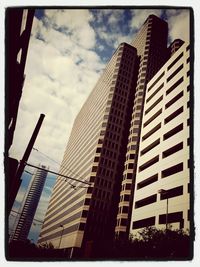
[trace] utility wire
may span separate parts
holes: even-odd
[[[68,176],[61,174],[58,173],[50,170],[48,170],[44,168],[33,165],[29,163],[25,162],[25,165],[38,169],[47,171],[47,172],[58,175],[62,177],[64,177],[73,181],[75,181],[83,183],[88,185],[91,186],[91,183],[86,181],[82,181],[78,179],[70,177],[71,176]]]
[[[67,171],[68,171],[72,174],[78,178],[80,178],[84,180],[85,179],[71,170],[72,169],[67,168],[56,161],[48,156],[44,153],[42,152],[38,149],[33,147],[33,151],[34,150],[40,153],[47,158],[52,161],[56,163],[62,168]],[[77,187],[74,185],[73,185],[73,186]]]
[[[11,212],[16,213],[16,215],[12,214],[10,215],[14,216],[21,215],[21,212],[18,212],[14,210],[11,210]],[[43,223],[43,221],[33,218],[35,219],[32,220],[38,222]]]

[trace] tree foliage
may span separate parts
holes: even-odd
[[[189,233],[182,230],[172,230],[171,228],[167,230],[156,229],[155,227],[147,227],[134,236],[132,236],[128,239],[116,238],[113,240],[96,240],[94,243],[91,255],[86,259],[83,252],[81,257],[76,257],[76,260],[148,260],[187,260],[192,259],[192,241]],[[55,249],[51,243],[46,243],[42,245],[38,246],[30,242],[13,241],[8,245],[7,254],[7,260],[40,260],[69,260],[69,251],[59,249]]]
[[[99,244],[98,249],[94,249],[94,257],[100,258],[111,259],[141,260],[186,260],[192,258],[192,245],[188,231],[186,232],[182,230],[172,230],[171,228],[167,230],[158,229],[154,227],[147,227],[140,231],[136,236],[131,235],[129,239],[123,239],[117,238],[113,241],[106,244]]]

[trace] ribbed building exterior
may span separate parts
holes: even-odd
[[[177,198],[177,206],[170,210],[169,221],[174,223],[175,227],[187,228],[189,224],[187,213],[189,217],[189,196],[188,192],[189,172],[187,165],[189,158],[189,148],[188,144],[189,132],[188,120],[189,116],[189,79],[188,50],[181,40],[175,40],[167,49],[168,26],[165,21],[151,14],[145,22],[131,44],[122,43],[116,50],[96,85],[75,120],[60,170],[61,174],[70,176],[90,182],[92,186],[86,186],[79,182],[72,182],[59,177],[54,188],[39,239],[39,244],[51,242],[55,248],[67,249],[76,255],[81,247],[83,253],[87,256],[97,243],[105,242],[115,236],[126,237],[143,227],[148,226],[149,218],[154,217],[149,225],[162,226],[166,223],[165,200],[166,196],[176,202]],[[172,168],[180,168],[181,177],[174,174],[175,179],[169,179],[167,173]],[[169,190],[169,195],[157,195],[160,189]],[[175,124],[182,124],[183,130],[176,129]],[[175,215],[179,216],[180,222],[173,222]],[[179,149],[171,156],[167,154],[174,149]],[[157,205],[157,212],[155,216],[154,205]],[[147,219],[147,224],[139,222]],[[176,145],[177,136],[181,138]],[[175,118],[165,122],[174,115]],[[170,137],[170,129],[174,133]],[[181,112],[176,117],[177,112]],[[151,167],[152,159],[154,163]]]
[[[141,29],[131,44],[132,46],[136,47],[138,55],[140,60],[136,91],[132,114],[132,118],[129,133],[125,165],[124,166],[123,179],[121,189],[119,206],[117,218],[117,224],[115,230],[116,234],[120,236],[128,236],[129,234],[130,220],[132,212],[133,193],[135,186],[135,179],[137,164],[137,158],[139,145],[141,125],[144,104],[144,100],[146,91],[146,86],[148,82],[157,72],[166,61],[167,57],[167,45],[168,27],[167,23],[154,15],[150,15],[144,23]]]
[[[33,221],[34,217],[38,204],[44,185],[48,171],[44,170],[38,169],[32,178],[30,187],[24,202],[22,211],[19,218],[15,231],[11,239],[15,240],[26,241]],[[46,168],[46,167],[42,165],[40,166],[39,164],[39,167]]]
[[[135,92],[135,87],[138,69],[138,61],[137,52],[135,48],[123,42],[115,52],[102,75],[76,118],[64,156],[60,173],[65,175],[74,176],[75,173],[84,180],[91,182],[92,186],[88,188],[82,188],[83,184],[75,182],[73,183],[68,183],[59,177],[53,191],[38,243],[51,242],[57,248],[79,248],[82,246],[88,246],[88,242],[101,239],[113,238],[119,199],[119,194],[124,163],[132,110]],[[73,170],[72,174],[69,170]]]
[[[166,63],[150,81],[147,86],[141,131],[140,144],[136,177],[136,182],[131,222],[130,233],[134,234],[143,227],[152,226],[159,228],[165,228],[166,223],[177,229],[189,229],[190,227],[190,165],[190,66],[190,52],[189,45],[180,43],[181,47],[174,52],[171,57]]]

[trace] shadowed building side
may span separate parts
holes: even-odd
[[[119,205],[117,219],[117,224],[115,230],[117,236],[123,237],[128,237],[129,233],[130,221],[132,213],[132,204],[134,196],[135,180],[137,164],[137,158],[139,146],[144,100],[146,91],[146,86],[148,82],[157,72],[160,69],[167,59],[167,46],[168,26],[165,21],[151,14],[144,23],[142,27],[131,44],[132,46],[136,47],[140,60],[136,91],[134,103],[132,111],[132,118],[129,133],[126,157],[121,188]]]

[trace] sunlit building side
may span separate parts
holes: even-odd
[[[138,154],[138,161],[136,177],[136,182],[131,222],[130,233],[135,234],[144,227],[153,226],[163,229],[170,226],[176,229],[182,229],[186,230],[190,228],[190,199],[191,185],[190,168],[192,163],[190,157],[190,144],[191,144],[190,131],[190,49],[188,44],[181,44],[181,47],[175,51],[167,62],[149,82],[147,88],[145,99],[140,141],[140,146]]]

